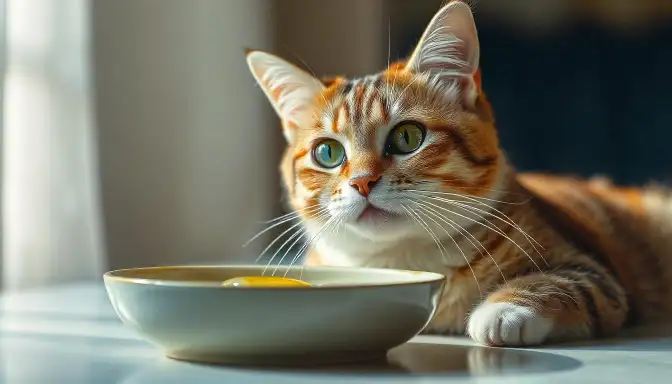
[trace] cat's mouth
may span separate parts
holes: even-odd
[[[399,215],[385,210],[377,207],[369,203],[359,216],[356,221],[359,222],[373,221],[375,222],[383,220],[387,220],[399,217]]]

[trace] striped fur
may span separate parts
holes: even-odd
[[[481,88],[478,39],[469,6],[457,1],[449,3],[436,14],[408,62],[394,63],[381,73],[357,79],[334,77],[316,84],[312,76],[272,55],[257,51],[248,53],[248,64],[281,118],[288,143],[280,168],[290,207],[301,221],[294,236],[308,241],[306,264],[314,265],[370,266],[435,271],[449,277],[437,314],[425,331],[436,333],[466,333],[482,344],[511,346],[612,335],[628,323],[669,321],[672,317],[671,283],[672,271],[672,200],[665,191],[652,188],[619,188],[602,179],[584,180],[539,174],[518,174],[500,149],[493,112]],[[402,155],[385,153],[392,131],[400,122],[415,121],[425,129],[425,139],[416,151]],[[345,148],[345,160],[334,168],[323,168],[316,162],[314,148],[325,139],[337,140]],[[361,192],[362,179],[367,183],[366,193]]]

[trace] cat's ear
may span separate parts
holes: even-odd
[[[297,127],[306,121],[311,115],[315,99],[325,88],[321,81],[292,64],[274,55],[260,51],[247,51],[247,62],[254,77],[263,90],[279,116],[283,121],[283,129],[285,137],[290,144],[294,139]]]
[[[478,91],[478,74],[480,49],[477,31],[470,7],[462,1],[452,1],[440,9],[430,22],[422,36],[416,48],[408,61],[405,69],[417,73],[430,73],[453,78],[460,77],[464,79],[461,85],[466,100],[470,103],[474,101]]]

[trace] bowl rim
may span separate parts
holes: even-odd
[[[291,290],[310,291],[344,289],[361,289],[421,285],[441,282],[445,284],[447,278],[444,274],[426,271],[417,271],[401,269],[387,268],[353,267],[331,266],[306,266],[305,268],[316,270],[339,270],[344,271],[356,269],[378,273],[387,273],[391,274],[408,273],[419,275],[416,280],[384,283],[358,284],[336,285],[301,287],[292,286],[270,287],[250,287],[238,288],[232,291],[248,290],[253,291],[266,291]],[[197,288],[223,288],[221,283],[210,281],[184,281],[165,279],[143,278],[121,276],[119,275],[130,271],[149,270],[192,269],[230,269],[237,268],[248,269],[259,269],[265,267],[260,265],[233,264],[231,265],[180,265],[126,268],[107,271],[103,275],[104,281],[112,281],[120,283],[146,285],[156,285],[172,287]],[[290,267],[280,267],[286,269],[301,269],[300,265]]]

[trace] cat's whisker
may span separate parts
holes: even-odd
[[[485,246],[472,234],[466,229],[453,220],[449,219],[446,215],[441,214],[438,210],[432,208],[421,202],[418,201],[415,203],[419,204],[420,208],[425,210],[433,214],[440,220],[447,224],[467,239],[471,243],[481,256],[485,257],[483,250],[493,262],[506,284],[507,280],[502,270],[493,256]],[[473,268],[471,273],[474,273]]]
[[[312,247],[312,243],[317,237],[319,233],[316,233],[312,238],[305,242],[304,243],[290,262],[290,268],[297,261],[302,257],[309,247]],[[285,273],[284,277],[286,277],[289,271],[289,269],[287,269]],[[303,271],[303,265],[300,274],[300,278],[302,277]],[[305,263],[302,264],[305,265]]]
[[[405,205],[401,204],[401,206],[409,215],[411,217],[429,234],[436,244],[441,254],[445,264],[449,264],[446,257],[447,251],[438,238],[435,234],[422,218],[414,212],[406,207]]]
[[[461,217],[472,222],[495,232],[509,241],[525,254],[539,271],[543,274],[543,271],[529,253],[508,235],[494,225],[488,220],[484,219],[485,223],[470,217],[460,214],[445,207],[440,206],[432,203],[427,202],[427,203],[439,209],[446,211],[451,214],[456,216]],[[416,196],[424,198],[430,198],[419,194]]]
[[[499,220],[510,226],[522,234],[538,256],[542,259],[548,267],[548,264],[543,255],[539,250],[536,245],[540,246],[543,250],[543,247],[531,236],[503,212],[495,210],[505,217],[503,218],[489,211],[483,210],[473,206],[457,201],[434,196],[425,197],[437,201],[447,202],[452,205],[468,212],[474,215],[482,220],[491,224],[492,226],[497,227],[497,226],[485,217],[475,212],[480,212]]]
[[[273,262],[277,256],[288,243],[293,239],[298,236],[297,240],[306,233],[306,230],[301,227],[297,230],[288,238],[286,240],[275,252],[269,260],[266,266],[262,272],[262,275],[265,275],[267,270],[269,267]],[[296,239],[295,241],[292,245],[296,243]]]
[[[514,227],[520,232],[527,238],[528,242],[532,242],[537,245],[532,244],[536,252],[540,253],[536,248],[538,245],[542,250],[544,247],[532,237],[528,234],[502,211],[492,206],[477,200],[469,196],[465,196],[457,194],[451,194],[462,198],[468,200],[468,201],[463,201],[450,199],[446,199],[442,197],[433,196],[432,193],[432,198],[437,200],[441,200],[446,202],[466,204],[470,201],[476,204],[486,207],[491,211],[493,211],[501,215],[508,220],[508,224]],[[413,192],[430,192],[432,191],[414,190],[407,190]],[[486,212],[496,218],[498,217],[491,212],[483,211],[484,213]],[[498,219],[503,220],[502,217]],[[465,208],[467,207],[465,204]]]
[[[285,253],[278,263],[273,273],[273,277],[274,276],[282,262],[287,255],[291,249],[299,239],[297,239],[290,247]],[[332,217],[333,218],[328,219],[322,227],[320,231],[313,237],[317,239],[322,231],[329,227],[330,223],[332,223],[336,220]],[[289,264],[285,272],[284,277],[286,277],[291,267],[296,261],[300,255],[298,252],[292,259]],[[309,244],[313,242],[313,238],[311,240],[305,243],[304,246]],[[308,233],[307,230],[304,235]],[[302,249],[304,248],[299,248]]]
[[[478,200],[480,200],[509,205],[521,205],[526,204],[530,200],[523,202],[511,202],[490,198],[478,196],[460,194],[458,193],[454,193],[438,191],[418,190],[414,189],[410,189],[406,191],[423,193],[440,195],[457,197],[468,200],[473,200],[478,201],[482,203],[483,202]]]
[[[300,240],[307,234],[308,234],[308,231],[304,229],[301,235],[295,239],[293,243],[289,246],[283,255],[278,262],[271,276],[275,276],[276,273],[278,269],[286,257],[298,242]],[[270,266],[270,261],[269,264]]]
[[[327,222],[321,229],[308,241],[301,247],[290,263],[290,266],[294,264],[298,260],[299,260],[308,249],[310,247],[319,240],[321,233],[326,226]],[[344,220],[355,208],[355,206],[351,206],[345,215],[341,215],[340,222],[336,224],[338,228],[340,225]]]
[[[483,213],[499,220],[509,225],[521,233],[527,240],[534,249],[536,253],[540,254],[540,252],[537,248],[537,245],[543,249],[543,246],[539,243],[503,212],[495,208],[483,203],[478,204],[489,208],[490,211],[481,209],[468,204],[468,202],[434,196],[425,196],[433,200],[445,202],[458,207],[471,213],[484,220],[484,217],[474,212],[474,211]],[[499,213],[501,216],[494,213],[492,211]]]
[[[538,244],[536,240],[521,228],[518,226],[511,226],[516,230],[525,238],[539,258],[545,263],[547,267],[550,265],[544,256],[534,244],[534,242]],[[471,206],[465,206],[459,205],[454,203],[453,206],[460,208],[477,216],[482,220],[486,222],[495,227],[497,226],[490,220],[483,216],[473,212]],[[526,255],[532,259],[530,255],[525,252]],[[493,217],[498,218],[497,215]]]
[[[320,204],[316,204],[301,208],[296,210],[283,214],[282,215],[266,221],[258,222],[261,224],[270,224],[290,217],[299,218],[302,213],[309,213],[316,210],[320,208]]]
[[[303,222],[298,222],[289,228],[284,231],[279,235],[271,242],[267,245],[267,246],[259,255],[255,260],[256,264],[270,248],[286,234],[292,230],[293,229],[303,224],[301,223]],[[327,213],[323,213],[317,217],[321,217]]]
[[[264,234],[272,229],[277,227],[285,223],[290,222],[296,219],[295,217],[290,217],[282,220],[272,225],[271,225],[259,232],[243,244],[243,247],[245,247]],[[311,213],[315,214],[318,214],[327,209],[325,208],[322,208]]]
[[[524,197],[526,200],[523,202],[515,203],[518,204],[524,204],[530,201],[530,197],[527,195],[522,193],[509,191],[507,190],[478,187],[470,186],[469,189],[478,190],[497,193],[501,194]],[[429,185],[434,184],[438,181],[453,182],[458,181],[465,181],[458,178],[453,179],[437,179],[435,181],[425,180],[420,180],[416,183],[421,184]]]
[[[523,235],[528,241],[533,248],[535,252],[543,258],[543,256],[539,250],[537,249],[537,245],[543,248],[537,241],[510,218],[504,214],[504,218],[501,217],[491,212],[484,210],[478,208],[473,206],[463,204],[459,202],[453,202],[452,205],[453,205],[467,211],[469,211],[473,214],[476,215],[484,220],[487,220],[482,216],[474,212],[480,212],[486,215],[488,215],[505,223],[511,226]]]
[[[477,277],[466,255],[457,242],[453,237],[441,224],[424,212],[417,212],[424,214],[427,218],[433,222],[440,228],[446,232],[446,234],[453,242],[458,250],[462,255],[474,278],[475,283],[479,292],[481,299],[483,298],[483,293],[481,288]],[[425,208],[417,202],[411,201],[414,203],[421,208]],[[456,230],[457,230],[452,224],[445,222],[448,224]],[[472,241],[473,246],[478,249],[474,243]]]
[[[462,204],[458,206],[462,201],[457,200],[449,199],[433,196],[427,196],[419,194],[416,194],[417,197],[431,200],[436,201],[444,202],[454,206],[457,206],[465,210],[481,219],[485,221],[486,219],[482,216],[469,210],[474,207],[467,204]],[[513,222],[507,222],[501,218],[499,219],[503,221],[513,227],[518,226]],[[503,234],[503,231],[495,226],[496,227],[492,229],[498,233]],[[445,207],[440,207],[441,209],[445,209]],[[488,211],[482,210],[484,212]],[[500,217],[494,216],[498,218]]]
[[[454,215],[461,217],[472,222],[480,225],[485,227],[504,237],[510,238],[503,230],[499,228],[487,219],[479,214],[469,211],[470,214],[472,214],[488,224],[485,224],[471,217],[455,212],[451,210],[446,207],[431,203],[430,201],[426,203],[430,205]],[[446,202],[451,205],[456,205],[452,200],[443,199],[438,197],[431,196],[415,195],[420,198],[436,201]],[[467,210],[472,207],[467,205],[466,205],[463,207],[458,207]],[[524,251],[521,247],[514,242],[518,247],[522,251]]]
[[[292,259],[289,264],[289,266],[284,275],[286,277],[289,271],[289,267],[291,267],[298,260],[299,260],[308,248],[318,241],[322,234],[336,219],[332,215],[320,228],[309,240],[305,242],[296,254]],[[303,270],[302,268],[301,273],[302,277]]]

